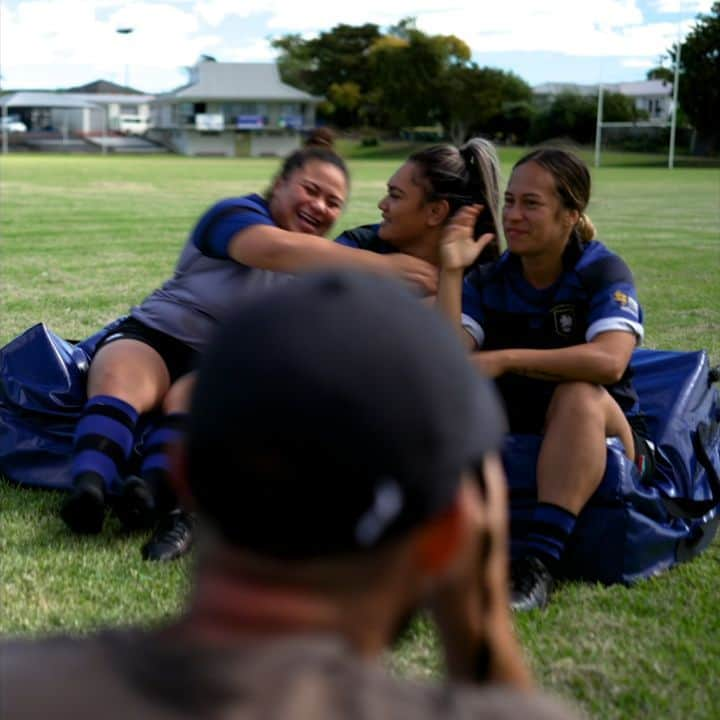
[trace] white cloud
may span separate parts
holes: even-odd
[[[200,54],[210,54],[224,61],[268,61],[275,56],[266,38],[297,31],[307,37],[340,23],[355,25],[371,22],[384,28],[413,15],[424,32],[457,35],[487,62],[487,53],[557,53],[569,56],[596,56],[655,62],[676,40],[678,22],[655,22],[665,13],[684,13],[683,33],[693,24],[694,13],[709,10],[712,0],[597,0],[591,3],[574,0],[505,0],[499,3],[459,0],[366,0],[362,2],[318,4],[284,0],[67,0],[3,0],[0,28],[0,60],[5,86],[61,86],[103,77],[119,80],[125,63],[130,67],[132,77],[142,77],[141,87],[152,89],[146,78],[149,67],[158,78],[176,76],[180,68],[194,63]],[[131,35],[121,36],[115,31],[122,26],[135,28]]]
[[[223,55],[223,60],[230,62],[259,62],[264,61],[268,62],[272,61],[277,57],[277,53],[270,45],[269,41],[264,39],[257,39],[249,43],[244,42],[236,47],[226,50]]]
[[[266,13],[274,5],[283,5],[284,3],[265,2],[261,0],[244,0],[240,3],[236,0],[200,0],[194,4],[195,10],[199,18],[212,27],[219,27],[225,19],[233,16],[245,18]],[[282,12],[282,7],[277,9]]]

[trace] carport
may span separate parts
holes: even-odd
[[[103,140],[107,132],[107,111],[103,106],[69,95],[46,92],[21,91],[3,96],[0,100],[0,109],[3,117],[8,116],[8,109],[31,109],[64,110],[64,120],[61,130],[63,143],[67,143],[69,135],[68,128],[68,119],[70,111],[85,110],[100,110],[102,114],[102,134]],[[4,126],[2,132],[2,153],[6,154],[8,150],[8,132]],[[106,152],[105,142],[102,142],[102,153]]]

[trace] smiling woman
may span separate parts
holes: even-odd
[[[523,610],[544,606],[562,569],[563,555],[579,514],[601,482],[606,466],[606,437],[619,437],[628,458],[636,463],[644,481],[652,475],[655,463],[629,365],[632,353],[643,337],[642,315],[632,274],[623,260],[594,238],[595,229],[585,213],[590,197],[590,171],[579,158],[561,149],[545,148],[527,154],[515,164],[506,192],[502,219],[509,249],[498,260],[478,267],[463,280],[463,270],[474,262],[480,249],[472,237],[474,214],[471,208],[461,210],[443,235],[439,301],[473,352],[472,361],[481,372],[494,378],[506,406],[511,433],[543,435],[537,466],[537,499],[526,534],[514,538],[517,550],[512,567],[513,608]]]
[[[222,200],[210,208],[198,221],[181,254],[173,277],[130,311],[130,316],[117,323],[100,341],[89,368],[86,404],[76,430],[70,483],[72,491],[63,506],[62,517],[72,531],[89,534],[101,532],[109,497],[126,527],[149,527],[162,515],[157,531],[142,551],[147,559],[171,560],[190,548],[192,523],[189,516],[179,510],[167,484],[168,449],[182,433],[196,359],[227,312],[262,289],[286,281],[291,273],[323,267],[351,266],[382,274],[392,274],[416,283],[427,292],[435,291],[436,269],[420,259],[406,255],[384,256],[335,244],[322,237],[338,219],[347,197],[349,180],[345,163],[332,149],[332,137],[325,131],[312,135],[307,146],[287,157],[266,198],[256,194]],[[141,457],[132,475],[130,457],[139,440],[142,426]],[[153,425],[144,422],[152,413]]]

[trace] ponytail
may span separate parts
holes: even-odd
[[[590,218],[583,212],[581,212],[579,219],[575,226],[574,231],[581,243],[588,243],[596,237],[596,229]]]
[[[500,218],[500,164],[494,145],[488,140],[481,138],[473,138],[460,147],[459,151],[465,162],[468,171],[469,179],[468,188],[472,197],[484,205],[485,210],[489,215],[495,236],[494,242],[499,252],[499,237],[501,225]]]
[[[495,148],[490,141],[480,138],[473,138],[459,148],[448,144],[434,146],[413,153],[408,160],[417,166],[421,174],[419,181],[425,188],[427,201],[442,199],[447,200],[450,216],[461,207],[469,204],[482,204],[484,209],[478,223],[482,228],[482,232],[492,232],[496,237],[482,252],[476,263],[490,262],[500,256],[500,165]]]

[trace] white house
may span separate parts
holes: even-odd
[[[607,83],[602,85],[605,91],[616,92],[629,97],[633,100],[636,109],[647,112],[649,121],[660,124],[667,124],[672,108],[672,83],[662,80],[647,80],[629,83]],[[573,93],[585,96],[597,96],[599,88],[598,84],[551,83],[544,83],[533,88],[533,95],[539,103],[550,103],[553,98],[562,93]]]
[[[224,63],[203,57],[190,71],[190,83],[170,93],[157,96],[151,106],[152,129],[148,136],[185,155],[213,155],[236,156],[240,146],[245,144],[250,155],[284,155],[300,145],[300,130],[314,126],[317,105],[323,100],[282,82],[276,63]]]
[[[637,109],[647,112],[650,121],[666,124],[672,112],[672,96],[673,88],[672,83],[662,80],[648,80],[639,82],[625,83],[617,83],[606,88],[632,98]]]

